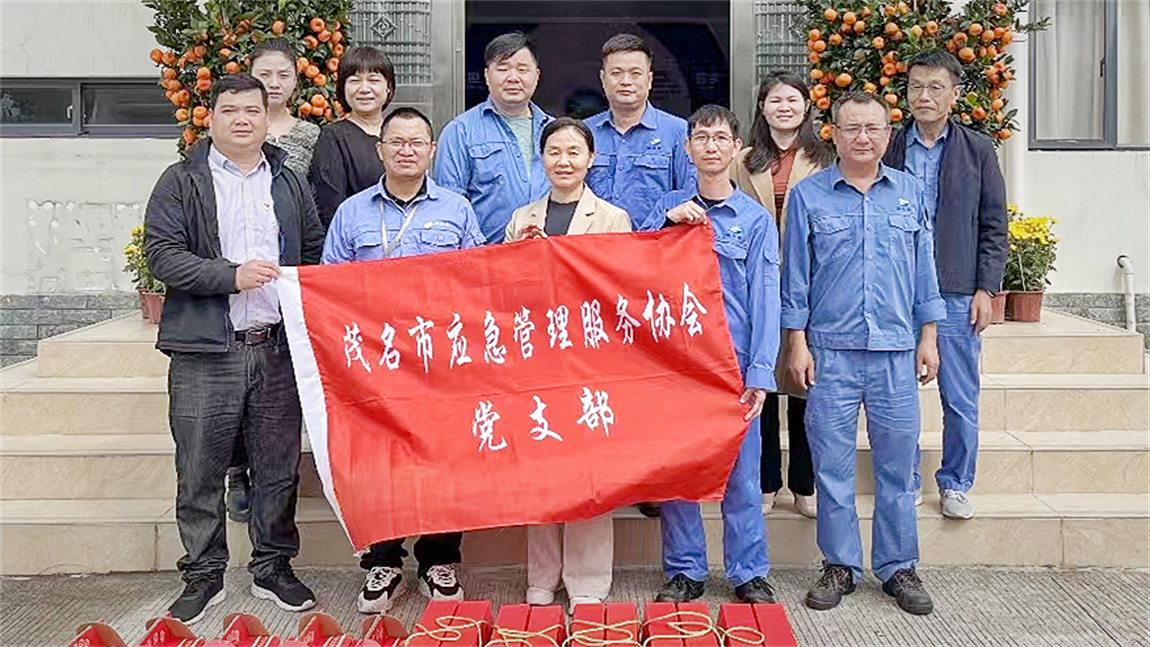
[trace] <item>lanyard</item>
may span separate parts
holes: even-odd
[[[401,241],[404,234],[411,223],[419,207],[417,202],[407,214],[395,239],[389,243],[385,217],[386,205],[386,197],[381,202],[381,237],[384,247],[384,258],[389,258]]]

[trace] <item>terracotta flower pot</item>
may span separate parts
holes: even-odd
[[[992,309],[991,324],[1001,324],[1005,322],[1006,316],[1006,306],[1007,292],[1000,292],[992,298]]]
[[[1011,321],[1020,322],[1040,322],[1043,295],[1042,291],[1010,291],[1007,296],[1006,311],[1007,316]]]
[[[164,300],[164,293],[142,290],[137,290],[139,295],[142,318],[154,324],[158,324],[161,319]]]

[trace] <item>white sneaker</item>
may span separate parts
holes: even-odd
[[[574,596],[570,599],[569,608],[569,614],[574,614],[575,609],[578,605],[585,604],[596,604],[594,605],[602,604],[602,600],[598,598],[587,596]]]
[[[777,491],[763,494],[763,503],[762,508],[763,514],[770,514],[774,507],[780,492]]]
[[[794,494],[795,509],[798,513],[805,517],[813,519],[817,517],[817,495],[802,495]]]
[[[403,576],[402,569],[394,567],[377,567],[370,568],[366,576],[365,582],[357,601],[357,607],[359,612],[367,614],[376,614],[383,613],[389,610],[399,594]]]
[[[919,487],[914,490],[915,495],[914,504],[916,507],[922,505],[923,501],[923,491],[922,487]]]
[[[464,595],[456,573],[455,565],[436,565],[428,568],[427,572],[420,578],[419,587],[423,595],[434,600],[463,600]]]
[[[943,490],[941,496],[941,507],[943,516],[948,518],[964,520],[974,517],[974,509],[964,492],[953,490]]]
[[[554,604],[555,592],[541,587],[529,586],[526,595],[526,600],[527,604],[537,606],[544,606]]]

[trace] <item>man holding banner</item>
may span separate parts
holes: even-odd
[[[714,251],[718,257],[726,316],[745,385],[741,401],[751,405],[743,420],[755,426],[767,393],[776,388],[774,366],[779,344],[779,272],[778,235],[774,221],[758,202],[733,185],[727,168],[741,147],[736,116],[726,108],[707,104],[688,119],[687,149],[698,171],[698,192],[675,191],[661,198],[647,222],[662,217],[665,223],[709,224],[715,235]],[[728,479],[722,506],[725,571],[740,601],[752,603],[774,603],[773,590],[765,579],[770,570],[760,482],[761,437],[759,433],[745,433],[738,457]],[[661,506],[664,572],[669,580],[657,596],[657,601],[682,602],[701,597],[708,572],[704,527],[698,502],[670,501]]]
[[[437,185],[427,173],[436,148],[431,124],[427,117],[414,108],[398,108],[384,119],[377,148],[386,170],[378,183],[346,200],[336,211],[324,244],[323,264],[403,257],[476,247],[485,243],[474,213],[466,199]],[[454,567],[461,559],[460,547],[462,533],[423,535],[414,545],[420,588],[425,595],[434,599],[462,599],[463,593]],[[402,537],[373,544],[361,557],[361,567],[369,571],[358,599],[358,610],[363,613],[383,613],[391,607],[402,583],[404,550]]]

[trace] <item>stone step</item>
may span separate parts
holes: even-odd
[[[149,434],[8,436],[0,446],[0,499],[76,499],[80,500],[173,498],[175,494],[174,445],[170,436]],[[973,494],[1076,493],[1150,493],[1150,432],[1101,431],[1097,432],[984,432],[980,437],[978,468]],[[933,477],[941,462],[942,434],[926,432],[920,442],[923,453],[921,468],[926,492],[937,492]],[[302,497],[323,497],[323,489],[304,435],[299,488]],[[858,436],[857,490],[863,494],[874,493],[872,463],[865,431]],[[788,440],[783,435],[783,473],[786,474]]]
[[[977,517],[963,522],[944,519],[938,511],[937,497],[930,497],[918,510],[919,545],[923,564],[953,564],[1055,566],[1147,566],[1150,562],[1150,495],[1054,494],[983,495],[976,499]],[[0,575],[126,571],[172,570],[182,552],[170,499],[109,500],[94,502],[46,500],[0,501],[0,539],[6,549],[0,554]],[[354,565],[357,561],[338,521],[323,499],[301,498],[297,515],[301,536],[301,551],[295,565]],[[792,513],[788,496],[766,517],[771,557],[773,565],[810,565],[821,559],[815,541],[816,522]],[[616,565],[658,565],[660,558],[659,521],[645,518],[630,508],[615,512]],[[522,564],[526,558],[525,530],[519,527],[466,533],[463,546],[465,565]],[[717,504],[703,504],[710,564],[722,565],[722,524]],[[244,525],[227,523],[232,566],[245,564],[251,548]],[[874,497],[858,496],[863,552],[869,552]]]
[[[39,377],[163,377],[167,375],[168,361],[166,356],[155,348],[158,327],[144,320],[136,313],[100,323],[40,341],[38,345]]]
[[[983,373],[1046,374],[1139,373],[1146,372],[1142,335],[1058,312],[1043,310],[1041,322],[1031,323],[1010,322],[989,327],[984,334],[980,368]]]

